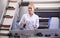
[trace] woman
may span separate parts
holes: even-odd
[[[26,24],[25,29],[28,30],[33,30],[38,28],[39,26],[39,17],[35,14],[34,13],[34,7],[33,3],[29,3],[28,8],[28,13],[24,14],[22,17],[20,22],[19,23],[20,26],[24,26],[22,25]]]

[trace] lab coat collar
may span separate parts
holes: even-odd
[[[26,14],[30,17],[29,13]],[[33,15],[31,17],[35,14],[33,12]]]

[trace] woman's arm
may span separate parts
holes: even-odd
[[[25,16],[23,15],[19,23],[20,26],[23,26],[25,23]]]
[[[37,17],[35,23],[34,27],[37,28],[39,27],[39,17]]]

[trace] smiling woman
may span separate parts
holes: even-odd
[[[33,3],[29,3],[28,8],[28,13],[24,14],[22,17],[20,22],[19,23],[20,26],[24,26],[24,24],[26,24],[25,29],[28,30],[33,30],[38,28],[39,26],[39,17],[35,14],[34,13],[34,7]]]
[[[34,6],[32,2],[28,5],[28,11],[31,16],[34,12]]]

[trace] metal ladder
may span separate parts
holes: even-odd
[[[17,3],[17,0],[9,0],[8,2],[8,6],[7,6],[5,15],[3,17],[3,22],[0,27],[0,36],[8,36],[10,28],[12,24],[14,18],[15,12],[15,8],[17,7],[15,7]]]

